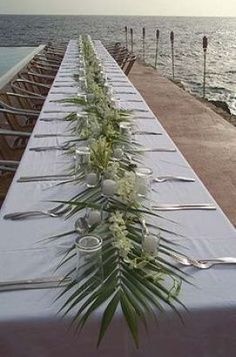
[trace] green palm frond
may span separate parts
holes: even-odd
[[[70,249],[58,268],[62,267],[67,269],[67,275],[73,274],[73,280],[60,294],[57,298],[64,300],[59,312],[64,316],[73,313],[72,323],[76,330],[82,329],[93,313],[99,308],[101,312],[101,322],[98,334],[97,346],[99,346],[117,311],[121,311],[137,348],[139,344],[138,331],[139,321],[147,330],[150,318],[158,322],[158,315],[164,311],[166,307],[170,308],[181,318],[178,308],[185,308],[178,298],[183,282],[189,283],[187,275],[180,268],[173,264],[170,258],[172,253],[178,253],[178,245],[177,238],[182,236],[164,226],[163,222],[176,223],[149,209],[144,200],[141,204],[136,198],[135,191],[134,170],[137,164],[142,163],[143,156],[136,154],[141,145],[135,142],[128,136],[120,133],[120,122],[125,121],[132,121],[132,111],[118,109],[112,106],[100,67],[91,43],[88,39],[83,39],[82,45],[86,66],[86,75],[88,91],[87,97],[80,97],[68,98],[62,101],[76,105],[84,110],[80,116],[73,112],[64,119],[70,122],[70,130],[81,140],[88,140],[86,144],[90,149],[90,161],[78,170],[76,183],[81,191],[66,201],[53,201],[59,203],[64,203],[69,209],[65,218],[76,216],[81,217],[82,212],[93,210],[99,211],[102,217],[101,222],[86,227],[86,234],[98,236],[103,240],[101,251],[103,278],[102,282],[96,280],[95,272],[88,263],[83,266],[84,272],[82,276],[78,274],[81,268],[75,269],[76,247]],[[84,188],[84,183],[87,173],[98,173],[101,180],[108,177],[116,182],[118,188],[116,193],[109,197],[103,195],[100,180],[96,187]],[[143,242],[145,237],[144,228],[142,222],[143,218],[147,221],[146,226],[153,236],[160,240],[158,254],[152,255],[144,251]],[[71,236],[76,232],[72,229],[66,232],[55,234],[50,239],[55,240]],[[115,148],[121,148],[122,156],[118,159],[113,157]],[[74,155],[73,150],[68,150],[68,155]],[[76,75],[74,79],[78,80],[80,76]]]

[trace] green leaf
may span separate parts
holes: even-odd
[[[130,303],[125,294],[126,293],[121,293],[120,300],[122,310],[127,323],[133,338],[136,346],[138,349],[139,344],[138,337],[138,331],[137,318],[137,314],[135,310],[131,304]]]
[[[145,315],[145,310],[142,298],[138,295],[135,295],[133,294],[133,290],[127,289],[126,284],[125,286],[122,282],[122,288],[127,298],[132,306],[135,310],[137,314],[143,323],[146,330],[147,332],[147,323]]]
[[[116,310],[119,302],[120,300],[120,292],[118,291],[114,296],[111,301],[110,301],[103,314],[99,335],[97,343],[97,346],[99,346],[103,337],[104,337],[105,333],[107,330],[113,317]]]
[[[115,284],[116,283],[112,284],[108,287],[105,288],[107,289],[101,288],[97,291],[89,298],[87,300],[81,307],[77,313],[74,319],[74,321],[78,320],[77,323],[77,328],[82,328],[90,315],[95,310],[106,301],[111,297],[115,290]],[[88,307],[87,311],[79,318],[80,314]],[[90,307],[87,306],[91,305],[90,306]]]

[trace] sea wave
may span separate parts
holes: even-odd
[[[206,90],[206,96],[213,99],[226,101],[232,113],[236,114],[236,48],[235,44],[236,32],[236,18],[215,18],[161,17],[95,16],[22,16],[0,15],[0,40],[1,46],[33,46],[53,40],[60,41],[67,41],[72,38],[76,38],[81,34],[89,33],[95,39],[99,39],[106,43],[117,41],[125,42],[125,34],[124,27],[133,28],[134,36],[134,51],[142,57],[142,27],[146,27],[146,62],[153,65],[155,60],[156,44],[156,28],[160,30],[158,58],[158,69],[165,76],[171,77],[171,60],[170,31],[174,31],[175,35],[174,49],[175,53],[175,70],[176,78],[186,84],[188,90],[200,96],[202,95],[203,70],[203,59],[202,38],[205,34],[208,38]],[[130,33],[129,35],[129,48],[130,46]]]

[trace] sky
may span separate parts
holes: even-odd
[[[236,0],[0,0],[0,14],[60,14],[64,15],[68,14],[77,15],[141,15],[166,16],[236,16]]]

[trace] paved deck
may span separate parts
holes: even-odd
[[[232,223],[236,225],[236,128],[221,117],[204,104],[203,104],[167,79],[159,75],[154,69],[145,66],[136,62],[129,76],[132,82],[140,92],[161,123],[205,185]]]

